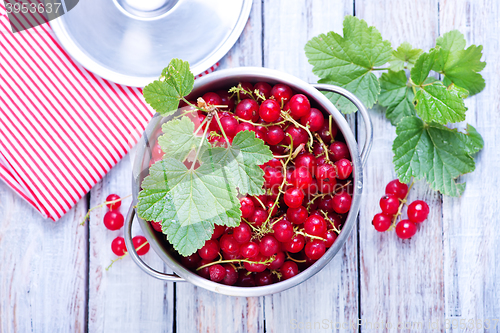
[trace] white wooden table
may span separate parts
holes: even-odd
[[[373,149],[366,169],[364,198],[357,226],[342,250],[325,269],[301,285],[276,295],[256,298],[235,298],[218,295],[184,283],[165,283],[148,277],[128,257],[116,263],[109,271],[104,270],[113,258],[109,243],[123,231],[110,232],[102,224],[103,210],[95,210],[86,226],[79,225],[88,207],[102,202],[109,193],[117,193],[123,196],[131,193],[131,157],[127,156],[71,211],[61,221],[54,223],[43,219],[4,184],[0,185],[0,332],[251,332],[332,331],[396,331],[398,324],[404,325],[402,331],[443,332],[448,324],[466,323],[467,329],[449,328],[452,332],[500,332],[499,324],[493,329],[494,319],[500,319],[500,202],[498,169],[500,165],[500,93],[500,2],[495,0],[255,0],[250,18],[240,39],[221,62],[221,67],[260,66],[282,70],[310,82],[316,81],[302,49],[310,37],[332,30],[341,32],[344,15],[353,14],[376,26],[394,46],[406,40],[426,51],[434,45],[436,37],[449,30],[459,29],[470,43],[484,45],[486,89],[481,93],[465,101],[468,108],[467,119],[484,136],[485,148],[478,154],[476,171],[464,177],[468,187],[461,198],[442,197],[420,184],[410,193],[410,200],[421,198],[431,204],[431,215],[412,240],[401,241],[393,234],[378,234],[370,224],[386,183],[393,178],[391,144],[395,131],[378,108],[371,111],[375,132]],[[144,259],[156,269],[167,269],[151,250]],[[486,319],[490,319],[490,329],[470,328],[471,319],[478,328]],[[362,139],[361,119],[358,136]],[[362,326],[352,325],[362,319]],[[127,201],[121,210],[126,213]]]

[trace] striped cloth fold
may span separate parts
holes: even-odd
[[[5,7],[0,1],[0,178],[44,216],[56,221],[72,208],[137,142],[154,112],[144,101],[141,89],[114,84],[89,72],[70,58],[58,43],[47,23],[15,34],[12,33]]]

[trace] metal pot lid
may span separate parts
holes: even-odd
[[[248,19],[253,0],[86,0],[79,2],[77,6],[69,12],[51,22],[51,26],[60,43],[72,57],[90,71],[104,78],[117,83],[132,86],[142,87],[158,78],[162,70],[173,57],[189,61],[193,74],[198,75],[211,67],[226,54],[238,39]]]

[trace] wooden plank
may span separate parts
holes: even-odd
[[[86,280],[87,233],[86,228],[78,225],[86,212],[86,200],[82,200],[58,222],[45,219],[2,182],[0,182],[0,209],[2,213],[0,228],[0,332],[24,332],[33,331],[56,332],[84,332],[86,328]]]
[[[114,263],[110,270],[105,269],[116,257],[111,250],[111,241],[118,236],[123,236],[123,228],[117,231],[111,231],[105,228],[102,220],[107,208],[103,208],[92,211],[89,226],[90,230],[89,251],[89,309],[88,332],[171,332],[173,327],[173,284],[163,282],[153,278],[142,272],[138,266],[128,257]],[[105,201],[108,194],[115,193],[123,197],[131,193],[132,172],[131,167],[132,155],[128,155],[107,174],[91,191],[91,206],[93,207]],[[151,249],[143,258],[149,265],[162,272],[165,268],[163,262]],[[123,202],[120,210],[125,216],[131,202],[131,197]],[[140,226],[136,223],[133,227],[133,235],[141,234]]]
[[[301,331],[307,329],[308,324],[317,328],[319,324],[322,331],[337,331],[336,325],[349,324],[358,320],[357,234],[356,227],[342,249],[332,261],[319,273],[302,284],[282,293],[265,297],[266,332]],[[303,47],[309,39],[319,34],[334,30],[340,33],[344,15],[352,14],[353,2],[348,0],[328,1],[273,1],[264,1],[264,67],[276,69],[292,74],[308,82],[317,82],[317,77],[312,74],[312,67],[307,61]]]
[[[409,200],[421,199],[429,203],[431,210],[428,220],[422,224],[417,233],[411,240],[402,241],[392,232],[378,233],[371,224],[372,217],[380,211],[379,200],[384,193],[386,184],[396,176],[392,166],[392,142],[395,137],[395,129],[385,117],[383,109],[376,108],[370,111],[374,128],[374,143],[365,171],[364,203],[361,208],[359,233],[360,255],[360,281],[362,330],[383,332],[396,330],[398,324],[407,325],[402,331],[429,330],[429,322],[440,319],[441,323],[438,328],[442,329],[444,314],[443,257],[441,199],[439,195],[429,190],[425,184],[417,184],[410,193]],[[438,4],[436,0],[406,1],[378,1],[356,0],[356,16],[366,20],[368,24],[377,26],[384,39],[390,40],[394,48],[404,41],[409,41],[413,46],[427,50],[435,45],[435,39],[438,34]]]
[[[500,154],[498,150],[500,118],[498,111],[500,104],[498,93],[500,70],[498,63],[500,55],[500,29],[498,18],[500,14],[500,4],[496,1],[469,1],[461,0],[452,2],[440,1],[440,34],[456,28],[465,35],[467,46],[472,44],[483,45],[483,60],[488,64],[482,74],[486,81],[486,87],[484,91],[467,99],[466,104],[469,109],[467,113],[467,121],[474,126],[482,134],[485,141],[485,147],[476,158],[476,170],[471,174],[465,176],[461,179],[467,182],[466,190],[461,198],[443,198],[444,286],[446,318],[452,320],[456,324],[462,320],[467,322],[467,332],[500,332],[499,322],[493,330],[495,324],[492,319],[500,319],[500,250],[500,230],[498,226],[498,210],[499,196],[497,171]],[[469,326],[477,319],[476,324],[484,323],[484,320],[490,319],[490,330],[484,330],[479,326]],[[459,326],[452,327],[451,332],[462,332]]]
[[[262,308],[262,298],[229,297],[210,292],[187,283],[176,283],[176,318],[177,332],[239,332],[259,332],[263,330],[264,318]],[[262,63],[262,49],[261,38],[262,34],[261,5],[261,0],[254,0],[250,17],[242,34],[236,44],[220,62],[220,68],[229,68],[241,66],[255,66],[260,67]]]

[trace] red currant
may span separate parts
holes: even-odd
[[[308,212],[306,208],[302,206],[300,206],[296,208],[288,208],[287,213],[287,219],[291,222],[297,225],[304,223],[308,216]]]
[[[293,118],[298,119],[304,117],[308,117],[310,113],[311,109],[309,100],[308,99],[305,95],[301,94],[296,94],[290,99],[289,104],[290,112]]]
[[[219,251],[219,246],[217,241],[213,240],[207,240],[202,248],[198,250],[198,253],[201,258],[208,261],[211,261],[218,257]]]
[[[210,266],[209,265],[209,270],[210,280],[214,281],[215,282],[219,282],[223,280],[226,275],[226,270],[222,265],[218,264]]]
[[[248,93],[246,91],[254,93],[253,92],[254,90],[254,86],[249,82],[241,82],[240,81],[239,86],[245,90],[245,91],[240,91],[238,94],[239,94],[240,99],[249,98],[251,98],[251,95]]]
[[[285,131],[285,137],[283,142],[287,145],[291,145],[291,140],[293,140],[293,148],[297,147],[301,144],[305,144],[308,142],[309,138],[307,132],[303,129],[299,127],[291,126],[289,126]]]
[[[221,104],[219,105],[223,105],[228,106],[224,108],[222,106],[221,109],[225,109],[231,111],[234,109],[235,105],[235,103],[228,92],[224,90],[220,90],[216,92],[219,96],[221,99]]]
[[[259,245],[258,245],[254,242],[248,242],[240,246],[239,253],[245,258],[252,258],[256,256],[259,252]]]
[[[254,85],[254,90],[258,90],[260,94],[264,96],[267,99],[269,99],[271,95],[272,86],[265,82],[259,82]]]
[[[274,168],[270,167],[266,167],[264,171],[264,186],[271,189],[275,187],[279,187],[282,184],[284,177],[281,171],[281,170]]]
[[[162,226],[160,222],[150,221],[152,222],[150,222],[154,230],[158,232],[162,232]]]
[[[127,251],[124,238],[122,237],[117,237],[112,241],[111,246],[112,251],[115,255],[120,256],[124,255]]]
[[[238,273],[234,267],[232,265],[228,264],[224,264],[223,267],[225,268],[226,272],[226,274],[222,281],[223,284],[228,285],[233,285],[237,282],[238,278]]]
[[[297,188],[290,188],[285,192],[284,196],[284,200],[286,205],[291,208],[297,208],[301,206],[304,198],[304,194],[302,190]]]
[[[239,226],[234,228],[233,231],[233,236],[236,241],[241,244],[244,243],[251,241],[252,231],[250,227],[247,223],[243,222],[241,222]]]
[[[385,194],[380,200],[380,206],[383,212],[389,215],[393,215],[397,214],[399,207],[400,203],[398,198],[393,194]]]
[[[418,223],[420,223],[424,221],[427,217],[429,213],[429,207],[426,202],[425,202],[421,200],[416,200],[409,205],[407,210],[408,218],[411,222]]]
[[[260,253],[264,256],[269,257],[277,253],[280,249],[280,245],[278,241],[274,236],[270,235],[265,235],[261,240],[259,245],[260,251]]]
[[[253,201],[248,197],[243,197],[241,198],[240,199],[240,208],[242,213],[242,217],[246,219],[247,219],[253,215],[255,208]]]
[[[124,224],[124,218],[122,214],[118,211],[108,211],[104,216],[103,221],[106,228],[110,230],[119,230]]]
[[[239,124],[238,125],[236,129],[236,133],[238,133],[242,131],[250,131],[255,132],[255,126],[249,123],[243,122]]]
[[[270,215],[273,216],[277,214],[278,210],[278,204],[275,205],[275,203],[276,202],[268,200],[265,205],[267,209],[268,212],[271,212]],[[272,208],[272,213],[271,211]]]
[[[292,96],[293,92],[292,92],[291,88],[286,85],[282,84],[276,84],[272,89],[270,94],[274,97],[277,102],[281,104],[282,102],[285,103],[289,101]]]
[[[197,268],[201,259],[199,255],[196,252],[191,255],[186,257],[181,257],[181,262],[183,265],[184,266],[189,269],[193,269]]]
[[[310,114],[307,116],[301,118],[300,120],[302,125],[307,126],[309,126],[310,131],[316,132],[317,131],[321,129],[324,123],[324,117],[321,111],[315,108],[311,108],[310,110]]]
[[[240,101],[236,107],[235,111],[235,115],[240,118],[246,120],[252,120],[258,121],[259,115],[259,106],[257,102],[252,99],[244,99]]]
[[[230,254],[235,254],[239,252],[240,245],[236,240],[232,234],[224,234],[221,238],[219,244],[220,242],[220,249],[224,252]]]
[[[315,239],[312,240],[305,245],[304,253],[305,251],[306,256],[313,260],[317,260],[323,256],[326,251],[326,249],[325,242],[321,240]]]
[[[253,276],[248,274],[247,270],[243,269],[241,270],[239,270],[237,283],[235,283],[239,286],[244,287],[254,287],[255,285],[255,281],[253,277]]]
[[[275,257],[275,258],[268,266],[269,269],[272,270],[276,270],[280,268],[283,264],[285,261],[285,256],[284,252],[278,252]]]
[[[201,269],[196,271],[198,275],[199,275],[205,278],[206,279],[210,279],[209,267],[205,267]],[[200,261],[197,268],[201,267],[211,262],[207,260],[200,260]]]
[[[350,154],[347,146],[345,143],[338,141],[334,141],[330,146],[330,150],[332,157],[333,160],[336,161],[343,159],[343,158],[348,159],[350,158]]]
[[[274,223],[272,227],[274,232],[274,236],[278,242],[286,242],[290,241],[294,234],[293,226],[291,222],[285,219],[283,219],[279,221],[275,223]]]
[[[206,104],[215,105],[220,105],[222,104],[222,100],[219,95],[213,92],[207,92],[209,93],[205,93],[202,97]]]
[[[347,213],[350,209],[352,201],[352,200],[351,196],[345,191],[341,191],[343,192],[337,194],[333,197],[332,206],[334,211],[339,214],[343,214]]]
[[[119,202],[105,204],[109,210],[117,210],[121,205],[121,201],[117,201]],[[107,196],[106,201],[106,202],[113,201],[121,199],[119,198],[121,197],[116,194],[111,194]],[[153,158],[155,158],[154,155]],[[161,157],[160,158],[161,160]]]
[[[299,234],[295,234],[289,242],[282,243],[283,250],[292,253],[297,253],[301,251],[304,247],[305,243],[305,239],[303,235]]]
[[[230,116],[226,117],[224,117],[220,119],[221,125],[222,125],[222,129],[226,135],[226,136],[231,138],[235,136],[236,135],[239,123],[238,122],[234,117]]]
[[[386,187],[385,192],[387,194],[393,194],[398,198],[402,200],[405,198],[408,192],[408,185],[400,182],[397,178],[388,183]]]
[[[285,137],[285,133],[281,127],[277,125],[273,125],[268,127],[265,140],[269,145],[276,145],[282,142]]]
[[[337,134],[338,130],[338,128],[336,124],[332,122],[331,128],[331,132],[330,129],[330,125],[328,121],[325,121],[322,126],[318,133],[325,144],[331,143],[333,141]]]
[[[261,118],[265,121],[269,123],[274,122],[279,118],[281,110],[280,106],[275,100],[271,100],[269,99],[261,103],[259,110],[259,114]]]
[[[334,163],[337,169],[337,174],[339,179],[343,180],[348,178],[351,175],[352,171],[352,164],[349,160],[345,159],[340,159]]]
[[[280,273],[282,274],[282,278],[285,280],[291,278],[295,276],[299,273],[298,267],[296,263],[292,261],[285,261],[285,262],[280,269]]]
[[[256,286],[262,286],[269,285],[273,283],[273,275],[270,271],[266,270],[265,271],[256,273],[254,279],[255,277],[255,282]]]
[[[214,240],[218,239],[226,230],[226,226],[216,225],[214,226],[214,230],[212,234],[211,239]]]
[[[153,160],[158,161],[162,159],[164,155],[165,154],[160,145],[158,141],[157,140],[155,144],[153,147],[151,152]],[[106,201],[108,201],[107,199]]]
[[[291,177],[291,184],[295,187],[302,189],[309,187],[312,182],[312,177],[307,168],[297,168],[292,172]]]
[[[144,255],[148,252],[150,248],[150,244],[149,244],[144,236],[134,236],[132,240],[134,247],[136,250],[138,255]],[[147,243],[144,245],[142,244]],[[142,247],[139,249],[137,248]]]
[[[309,235],[321,237],[323,237],[327,229],[327,226],[325,221],[324,218],[318,215],[312,215],[307,218],[307,219],[304,224],[304,228],[305,232]]]
[[[410,238],[415,234],[417,230],[417,226],[412,222],[409,220],[401,220],[396,226],[396,233],[398,237],[402,239],[406,239]]]
[[[294,162],[296,169],[304,168],[308,170],[311,174],[315,174],[316,165],[317,167],[316,159],[313,154],[309,153],[304,153],[302,154],[297,156]]]
[[[333,196],[331,195],[327,195],[318,201],[318,209],[319,209],[328,213],[333,212],[332,202],[333,200]]]
[[[384,213],[379,213],[374,216],[372,223],[375,229],[380,232],[384,232],[384,231],[388,230],[392,223],[392,217]]]
[[[326,248],[330,248],[334,243],[338,236],[336,232],[332,229],[328,229],[326,233],[326,239],[325,244]]]
[[[244,266],[247,271],[252,272],[262,272],[266,269],[266,265],[264,264],[258,263],[264,261],[268,258],[266,258],[260,254],[256,256],[249,259],[254,263],[244,262]]]

